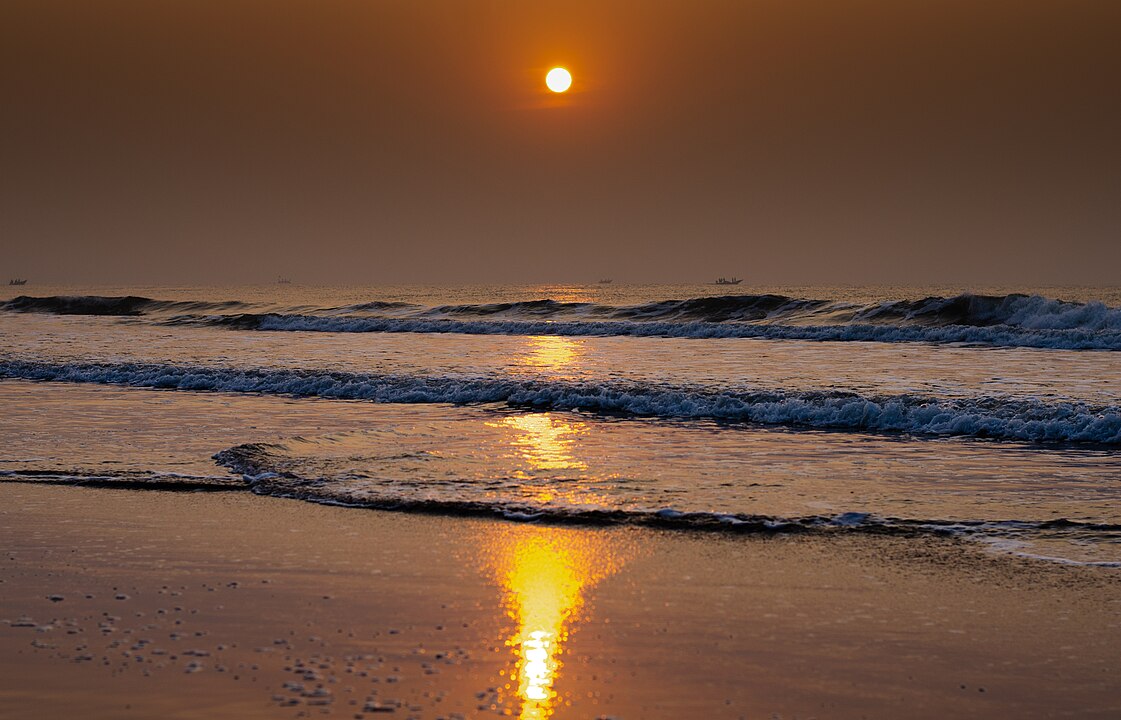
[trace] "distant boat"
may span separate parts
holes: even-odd
[[[291,284],[291,279],[282,277],[278,277],[277,281],[277,284]]]
[[[605,285],[613,283],[613,279],[609,278],[605,279],[600,279],[597,284]]]
[[[720,277],[715,281],[714,285],[737,285],[741,283],[742,279],[733,277],[729,278]]]
[[[27,279],[10,279],[9,284],[11,286],[21,286],[27,284]]]

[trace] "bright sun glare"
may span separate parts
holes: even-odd
[[[556,93],[562,93],[568,90],[572,82],[571,74],[564,68],[560,67],[555,67],[548,72],[546,78],[546,84],[550,90]]]

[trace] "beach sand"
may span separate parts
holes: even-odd
[[[1118,717],[1121,709],[1121,572],[996,556],[961,541],[834,534],[761,537],[614,528],[576,528],[350,509],[230,492],[141,491],[4,483],[0,485],[0,718],[199,718],[376,717],[667,718]]]

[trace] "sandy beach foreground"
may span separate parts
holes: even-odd
[[[0,718],[105,718],[466,717],[510,715],[526,718],[1115,717],[1121,712],[1121,573],[1113,569],[1076,567],[988,555],[963,542],[876,537],[802,536],[765,539],[629,529],[584,529],[346,509],[230,492],[192,493],[0,484],[0,537],[4,550],[0,594]]]

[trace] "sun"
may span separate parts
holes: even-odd
[[[572,78],[570,73],[564,67],[555,67],[548,72],[546,76],[546,85],[553,93],[562,93],[568,90],[572,83]]]

